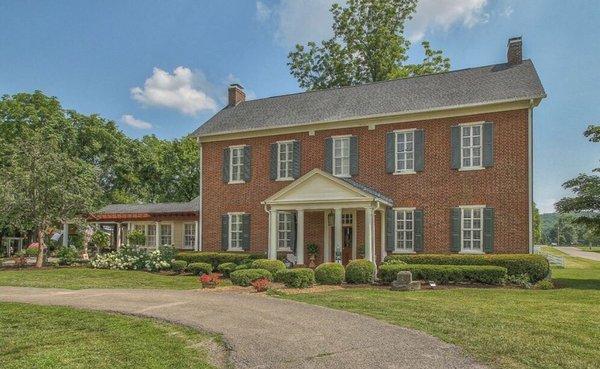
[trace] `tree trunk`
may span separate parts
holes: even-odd
[[[40,228],[37,232],[38,242],[38,252],[35,267],[40,269],[43,265],[43,261],[44,259],[43,255],[45,247],[44,238],[44,233]]]

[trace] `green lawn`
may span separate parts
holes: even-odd
[[[50,268],[38,269],[32,268],[20,269],[8,269],[0,270],[0,286],[14,286],[75,289],[94,288],[141,288],[164,289],[196,289],[201,287],[197,277],[193,276],[173,276],[137,271],[95,269],[79,267],[81,268]]]
[[[594,246],[590,247],[586,246],[579,246],[580,249],[584,251],[600,253],[600,246]]]
[[[420,330],[462,347],[472,356],[493,366],[508,368],[597,368],[600,361],[600,271],[600,263],[567,257],[567,269],[553,269],[553,276],[562,288],[548,291],[497,288],[491,289],[460,288],[447,290],[408,292],[397,292],[371,288],[349,289],[313,294],[288,295],[284,298],[365,314],[395,324]]]
[[[161,323],[153,320],[96,312],[92,312],[62,307],[49,307],[11,303],[0,303],[0,368],[7,369],[34,368],[38,369],[55,368],[67,369],[102,368],[215,368],[209,362],[209,348],[221,347],[220,337],[202,333],[176,325]]]

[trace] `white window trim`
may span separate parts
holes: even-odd
[[[276,181],[290,181],[294,180],[293,176],[292,175],[292,168],[294,160],[293,145],[294,141],[296,140],[285,140],[283,141],[277,141],[277,176]],[[280,177],[280,163],[281,165],[280,158],[280,151],[283,144],[292,144],[291,149],[290,155],[291,157],[290,166],[288,169],[290,176],[286,177]]]
[[[188,249],[188,247],[185,242],[186,240],[186,236],[185,229],[186,225],[192,225],[194,228],[194,232],[192,235],[194,241],[193,242],[191,246],[189,246],[189,249],[194,249],[194,247],[196,243],[196,237],[197,231],[195,222],[184,222],[182,228],[182,248],[184,249]]]
[[[231,212],[229,213],[228,214],[228,251],[243,251],[243,249],[240,245],[240,247],[232,247],[232,239],[231,234],[232,236],[232,228],[231,230],[232,221],[231,223],[232,216],[243,215],[246,213],[242,212]],[[243,234],[243,229],[242,232]]]
[[[483,165],[464,167],[463,164],[463,149],[462,144],[463,140],[462,133],[462,128],[465,127],[481,126],[480,131],[480,161],[482,165],[483,163],[483,125],[486,121],[479,121],[475,122],[471,122],[463,123],[458,124],[460,132],[460,166],[457,171],[470,171],[487,169]]]
[[[350,154],[351,149],[350,144],[351,144],[350,139],[354,136],[352,135],[338,135],[334,136],[331,136],[332,140],[332,173],[335,177],[342,178],[351,178],[350,169],[351,164],[350,162],[351,152]],[[335,158],[336,160],[335,151],[335,143],[336,139],[348,139],[348,173],[346,174],[336,174],[335,171]]]
[[[234,145],[228,147],[229,151],[229,179],[228,184],[242,184],[246,181],[242,179],[238,180],[232,180],[233,170],[233,149],[242,149],[242,154],[241,159],[243,162],[243,149],[248,145]],[[240,177],[242,177],[243,169],[243,163],[242,161],[241,168]]]
[[[171,241],[170,244],[174,246],[174,223],[159,223],[158,226],[160,229],[163,225],[167,225],[170,226],[170,234],[169,236]],[[158,234],[160,235],[159,240],[159,246],[162,246],[167,245],[162,242],[163,233],[161,229],[159,233],[157,230],[157,236]]]
[[[280,252],[292,252],[292,248],[291,245],[287,247],[279,247],[279,241],[281,240],[279,236],[280,229],[279,228],[280,223],[279,219],[279,215],[284,214],[292,215],[292,212],[286,211],[278,211],[277,216],[278,217],[277,222],[277,251]],[[290,242],[294,242],[294,240],[290,240]],[[293,218],[290,220],[293,222]],[[293,223],[292,225],[293,228]]]
[[[416,207],[399,207],[391,209],[394,211],[394,249],[393,254],[413,254],[417,252],[414,249],[414,238],[415,234],[414,225],[415,220],[414,219],[414,212],[416,209]],[[412,249],[398,249],[397,246],[398,243],[397,240],[398,229],[397,214],[398,211],[404,211],[408,212],[409,211],[413,213],[412,223],[413,223],[412,235],[412,239],[413,245]]]
[[[483,242],[484,234],[484,218],[483,211],[486,207],[486,205],[460,205],[459,208],[461,209],[460,224],[460,246],[461,250],[458,254],[485,254]],[[463,250],[463,210],[465,209],[478,209],[482,211],[481,218],[481,250]]]
[[[401,175],[414,174],[418,173],[414,170],[415,152],[415,137],[414,133],[418,128],[411,128],[409,129],[399,129],[393,131],[394,135],[394,171],[393,175]],[[413,170],[406,170],[398,171],[397,168],[397,133],[408,133],[413,132]]]

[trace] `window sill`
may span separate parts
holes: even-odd
[[[478,166],[476,167],[462,167],[457,170],[460,171],[469,171],[482,170],[486,169],[486,168],[482,166]]]
[[[398,171],[400,172],[395,172],[392,174],[397,175],[404,175],[415,174],[418,172],[414,171]]]
[[[341,178],[351,178],[351,175],[339,175],[333,174],[334,177]]]
[[[242,252],[245,251],[241,248],[228,248],[227,251],[234,252]]]
[[[294,179],[290,177],[286,178],[278,178],[274,181],[281,181],[279,182],[288,181],[293,181]]]
[[[413,250],[397,250],[393,251],[393,254],[415,254],[417,253]]]
[[[291,253],[292,251],[292,249],[290,248],[279,248],[278,247],[277,252],[286,252]]]
[[[476,251],[466,250],[462,250],[464,251],[460,251],[459,254],[468,254],[477,255],[481,255],[486,254],[482,251]]]
[[[246,182],[242,180],[243,181],[229,181],[228,184],[242,184],[246,183]]]

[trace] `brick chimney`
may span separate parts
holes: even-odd
[[[508,65],[516,65],[522,63],[522,37],[513,37],[508,40],[507,61]]]
[[[228,106],[231,107],[238,105],[240,103],[245,101],[246,94],[245,96],[244,90],[242,86],[238,84],[231,84],[228,89]]]

